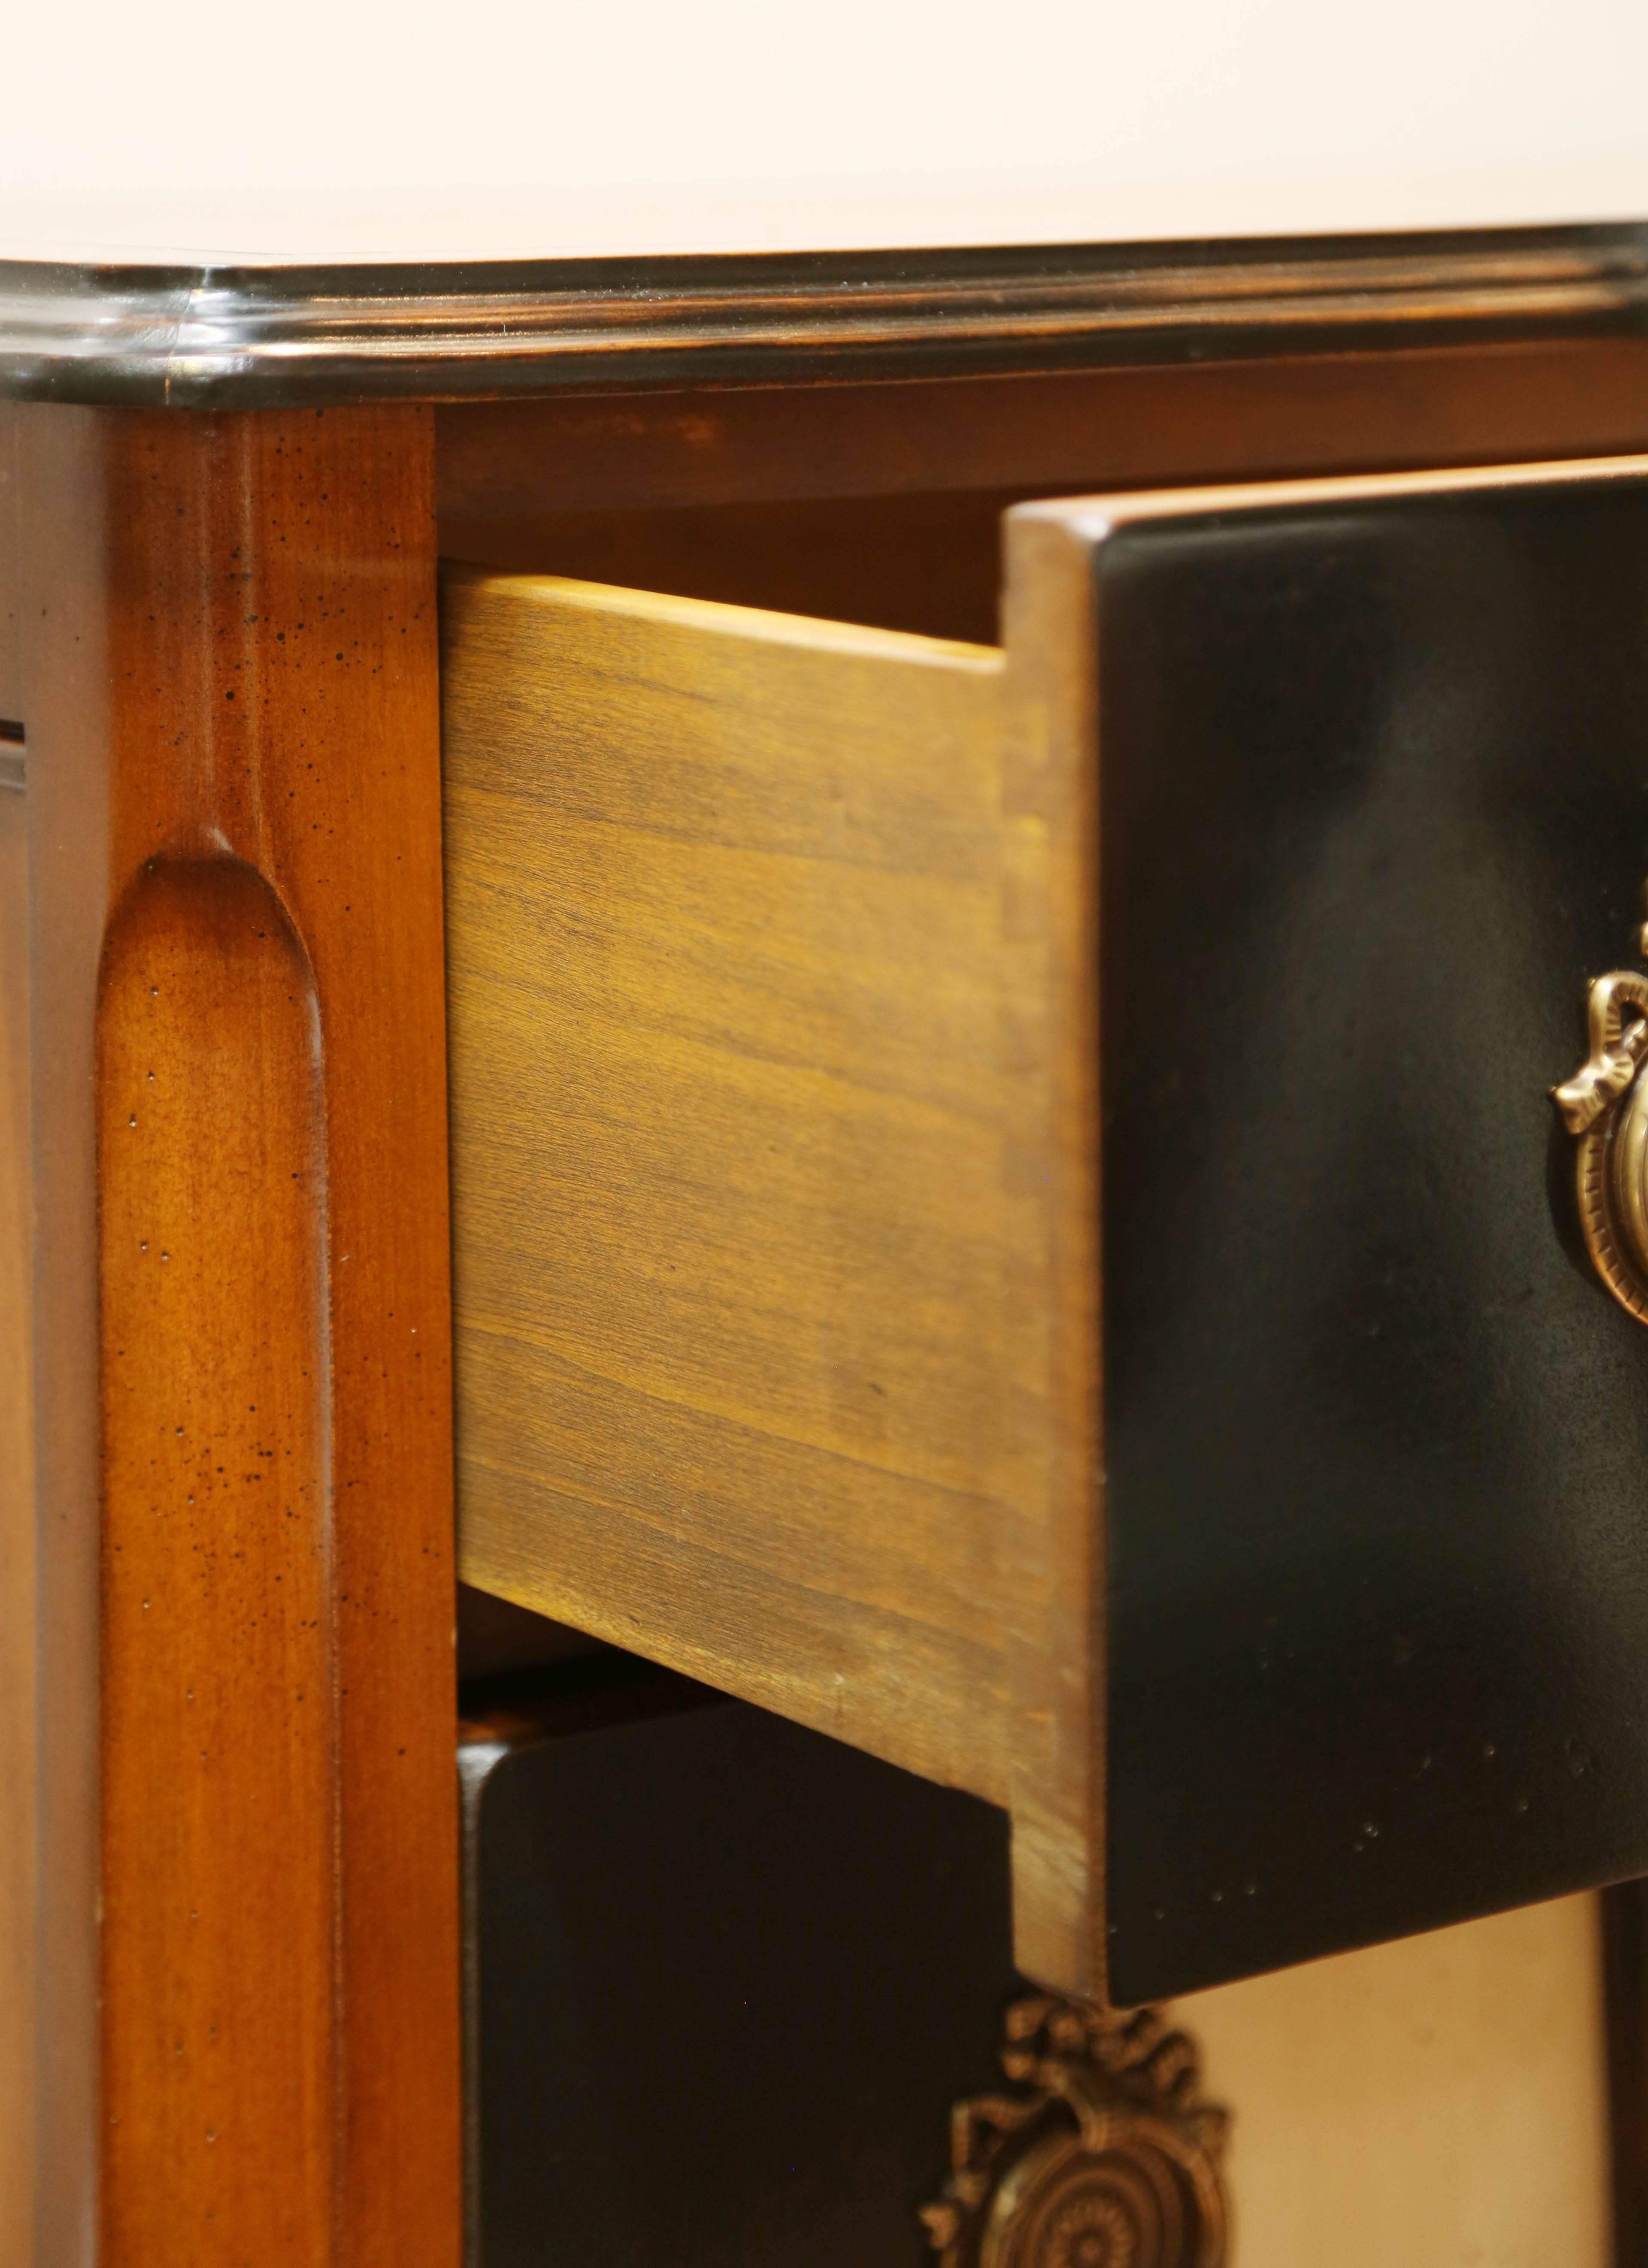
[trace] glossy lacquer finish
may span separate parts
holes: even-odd
[[[1111,1992],[1127,2002],[1648,1869],[1648,1336],[1570,1256],[1568,1153],[1548,1094],[1583,1055],[1585,980],[1631,959],[1648,838],[1648,489],[1630,479],[1277,506],[1123,528],[1104,546],[1100,593],[1105,1447],[1109,1577],[1108,1883]]]

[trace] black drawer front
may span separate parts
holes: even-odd
[[[474,1740],[464,1748],[469,2020],[470,2268],[915,2268],[932,2257],[918,2215],[946,2173],[950,2106],[970,2087],[1000,2087],[994,2051],[1012,1977],[1006,1815],[771,1716],[655,1674],[580,1697],[574,1672],[508,1748]]]
[[[1110,1580],[1108,1867],[1112,1997],[1128,2002],[1648,1869],[1648,1336],[1572,1256],[1571,1155],[1548,1094],[1585,1056],[1586,979],[1631,961],[1648,853],[1648,497],[1636,481],[1248,511],[1124,529],[1107,542],[1100,588],[1105,1449]]]

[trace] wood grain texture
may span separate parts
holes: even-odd
[[[465,1579],[1012,1808],[1019,1957],[1034,1976],[1102,1996],[1102,1536],[1097,1495],[1097,1257],[1091,684],[1084,552],[1032,524],[1016,551],[1010,654],[550,579],[450,575],[445,588],[445,742],[462,1563]]]
[[[95,911],[102,1403],[102,2256],[123,2263],[453,2263],[459,2249],[457,1984],[443,1041],[430,432],[419,410],[217,418],[33,410],[33,497],[51,538],[31,572],[30,707],[53,754],[107,780],[107,856]]]
[[[338,1704],[329,1451],[334,1413],[328,1343],[325,1100],[319,1004],[308,961],[269,882],[240,859],[194,856],[146,861],[115,915],[103,965],[99,1113],[104,1279],[105,1495],[104,2076],[108,2124],[106,2249],[110,2258],[156,2259],[181,2220],[204,2251],[219,2228],[240,2249],[251,2232],[270,2261],[326,2258],[339,2183],[335,2110],[344,2102],[337,2028]],[[218,1226],[234,1224],[234,1265],[226,1268]],[[164,1763],[168,1799],[157,1800],[156,1765]]]
[[[1001,1100],[1000,659],[986,651],[583,586],[455,576],[446,587],[444,674],[462,1565],[465,1578],[926,1772],[1005,1800],[1008,1785],[1002,1617],[1026,1454],[1016,1411],[1022,1367],[1003,1328],[1007,1248]]]
[[[1019,1187],[1036,1196],[1022,1211],[1013,1330],[1037,1348],[1045,1398],[1031,1597],[1038,1610],[1010,1631],[1015,1762],[1011,1798],[1016,1960],[1026,1973],[1099,2001],[1108,1999],[1103,1917],[1105,1734],[1104,1657],[1106,1596],[1102,1445],[1097,620],[1088,545],[1060,521],[1023,513],[1008,519],[1004,609],[1010,695],[1005,759],[1003,833],[1012,850],[1003,977],[1016,1007],[1019,1038],[1009,1089]]]

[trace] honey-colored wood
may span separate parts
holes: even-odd
[[[32,2250],[33,2212],[34,1757],[34,1560],[31,1331],[26,830],[24,795],[0,782],[0,2257],[26,2261]]]
[[[1020,1364],[1006,1333],[1005,1132],[1000,1096],[1001,661],[995,652],[583,586],[454,577],[446,590],[445,735],[462,1570],[467,1580],[817,1725],[925,1773],[1006,1800],[1009,1782],[1001,1595],[1010,1579]]]
[[[1090,639],[1055,531],[1030,527],[1014,603],[1024,636],[1010,653],[561,581],[453,574],[446,584],[444,695],[462,1569],[466,1580],[1012,1808],[1020,1959],[1048,1982],[1102,1993],[1095,1926],[1102,1854],[1097,1469]]]
[[[1019,605],[1028,627],[1019,655],[545,579],[448,578],[444,677],[462,1561],[465,1579],[1013,1808],[1020,1955],[1049,1982],[1102,1992],[1093,1932],[1102,1822],[1097,1722],[1096,1263],[1090,743],[1075,585],[1027,563]]]
[[[26,687],[32,753],[105,783],[107,858],[92,916],[101,969],[76,958],[65,1021],[95,1019],[100,1300],[102,1365],[101,2251],[123,2264],[454,2263],[459,2242],[457,1960],[443,1034],[430,424],[419,409],[216,417],[43,410],[26,413],[44,544],[31,573]],[[84,1503],[43,1473],[47,1516],[84,1530]]]
[[[1011,949],[1002,971],[1017,1011],[1009,1095],[1017,1137],[1016,1184],[1039,1200],[1024,1209],[1013,1333],[1037,1349],[1046,1406],[1033,1539],[1039,1614],[1013,1631],[1013,1861],[1016,1957],[1025,1972],[1099,2000],[1108,1997],[1103,1910],[1105,1728],[1103,1657],[1105,1598],[1103,1499],[1098,1094],[1097,713],[1096,615],[1088,545],[1049,508],[1046,519],[1019,514],[1008,522],[1004,614],[1010,689],[1002,831],[1016,850],[1003,929]]]
[[[249,863],[197,851],[164,858],[136,876],[110,929],[100,1002],[100,1133],[105,1320],[104,1803],[106,2250],[111,2258],[159,2259],[168,2225],[254,2234],[270,2260],[326,2258],[341,2176],[334,2107],[343,2098],[334,1898],[339,1859],[338,1693],[329,1513],[326,1101],[318,999],[308,959],[272,887]],[[213,1229],[234,1224],[233,1270]],[[157,1764],[176,1793],[157,1801]],[[248,1968],[248,1946],[279,1950]]]
[[[17,784],[22,751],[0,738],[0,2258],[28,2260],[33,2246],[33,2119],[34,2048],[34,1545],[29,1108],[27,835],[23,796]],[[15,724],[20,706],[18,489],[15,411],[0,404],[0,717]]]

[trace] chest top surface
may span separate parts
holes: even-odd
[[[288,262],[216,258],[0,259],[0,397],[204,409],[528,397],[558,393],[947,376],[1637,333],[1648,317],[1648,224],[1629,222],[1371,234],[615,255],[569,258]]]

